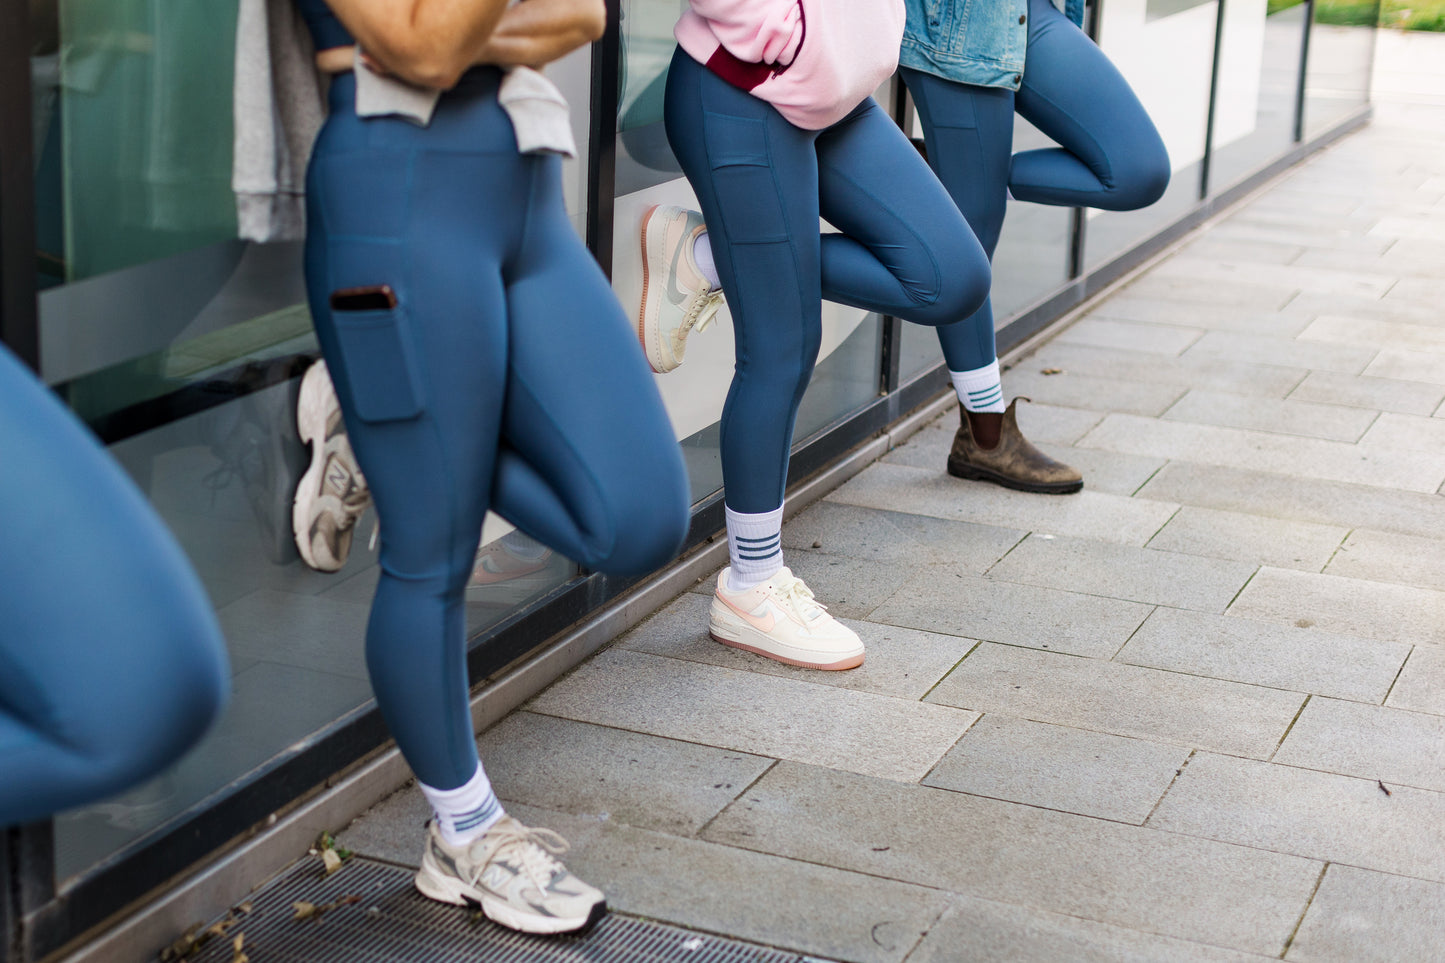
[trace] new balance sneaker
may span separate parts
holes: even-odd
[[[714,287],[700,271],[694,258],[694,244],[706,230],[701,214],[674,206],[654,206],[644,215],[641,232],[642,267],[641,303],[638,316],[638,335],[650,366],[657,374],[671,371],[683,363],[687,338],[694,331],[701,332],[713,321],[723,301],[722,291]]]
[[[350,551],[355,526],[360,516],[371,503],[369,488],[352,452],[333,385],[323,360],[318,361],[304,374],[297,407],[297,423],[301,441],[311,446],[310,462],[298,485],[293,504],[292,527],[298,550],[308,566],[321,572],[335,572],[344,566]]]
[[[729,568],[720,574],[710,612],[710,634],[715,641],[793,665],[824,670],[841,670],[855,668],[864,662],[864,647],[857,634],[830,616],[804,583],[785,567],[764,583],[741,593],[728,590]]]
[[[558,582],[557,574],[552,564],[553,552],[548,548],[537,557],[529,557],[512,551],[504,537],[483,546],[477,554],[466,590],[466,601],[497,605],[514,606]]]
[[[477,906],[491,921],[521,932],[543,934],[568,933],[588,929],[607,913],[603,893],[574,876],[555,857],[566,851],[567,844],[555,831],[528,828],[508,814],[468,845],[452,846],[443,839],[434,822],[429,825],[426,848],[414,885],[429,898],[452,904]]]

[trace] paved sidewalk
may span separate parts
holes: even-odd
[[[869,644],[867,665],[845,674],[791,669],[708,641],[706,581],[487,732],[480,742],[493,780],[512,810],[573,840],[569,866],[606,890],[615,909],[833,959],[854,961],[1055,960],[1445,960],[1445,498],[1445,37],[1411,38],[1384,32],[1377,122],[1298,168],[1099,305],[1005,376],[1029,435],[1086,472],[1086,491],[1068,498],[1027,495],[948,478],[942,469],[956,420],[946,416],[792,520],[784,531],[789,563]],[[410,789],[351,826],[341,841],[362,854],[414,864],[426,807]]]

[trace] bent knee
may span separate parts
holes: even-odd
[[[1163,197],[1171,178],[1171,166],[1167,152],[1162,142],[1157,142],[1146,149],[1136,149],[1120,159],[1114,168],[1113,185],[1108,192],[1109,210],[1124,211],[1138,210],[1153,204]]]
[[[669,563],[682,548],[690,523],[690,494],[685,472],[678,457],[676,471],[655,474],[646,484],[637,485],[628,491],[623,502],[614,507],[614,531],[606,546],[600,546],[592,558],[581,560],[591,568],[614,575],[638,575],[653,571]]]
[[[991,271],[987,260],[980,250],[976,256],[969,252],[959,252],[942,265],[938,282],[927,300],[919,301],[904,318],[914,323],[935,326],[952,324],[972,315],[983,305],[988,296],[991,283]]]

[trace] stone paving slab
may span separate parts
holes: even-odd
[[[1343,527],[1292,521],[1257,515],[1194,507],[1185,505],[1148,543],[1149,548],[1166,551],[1318,572],[1327,565],[1339,549],[1349,530]]]
[[[1445,388],[1418,382],[1342,374],[1337,372],[1312,372],[1289,395],[1290,399],[1352,406],[1379,411],[1392,411],[1406,414],[1427,415],[1433,414],[1445,398]]]
[[[1073,467],[1082,474],[1086,490],[1093,492],[1127,496],[1135,494],[1145,483],[1167,463],[1164,459],[1130,455],[1044,443],[1036,445],[1044,453]]]
[[[1064,345],[1050,342],[1030,358],[1041,367],[1053,367],[1072,373],[1107,380],[1161,384],[1174,388],[1206,388],[1264,397],[1283,398],[1307,376],[1298,369],[1268,364],[1254,364],[1222,358],[1186,354],[1178,358],[1143,357],[1136,353],[1083,345]]]
[[[1421,492],[1434,492],[1445,479],[1445,454],[1365,447],[1351,444],[1248,430],[1154,420],[1126,414],[1110,414],[1079,443],[1083,447],[1098,447],[1132,454],[1193,461],[1220,466]]]
[[[707,633],[709,598],[688,592],[673,602],[617,643],[626,649],[740,670],[907,699],[920,699],[975,646],[976,640],[879,623],[842,620],[862,637],[868,652],[863,666],[846,672],[820,672],[781,663],[717,643]]]
[[[1230,607],[1230,614],[1269,621],[1293,623],[1302,627],[1318,626],[1323,629],[1378,639],[1412,643],[1445,644],[1445,592],[1329,575],[1312,574],[1265,567],[1260,570]]]
[[[1323,571],[1327,574],[1377,581],[1394,582],[1445,591],[1445,540],[1358,529],[1351,533]]]
[[[1265,759],[1273,754],[1305,700],[1303,695],[1286,691],[1056,653],[987,643],[981,645],[930,693],[927,701],[990,713],[995,712],[1037,721]]]
[[[1159,415],[1179,399],[1183,392],[1178,386],[1135,381],[1126,382],[1077,374],[1063,369],[1020,366],[1010,371],[1005,377],[1008,394],[1027,397],[1042,403],[1095,410],[1127,411],[1136,414]]]
[[[835,618],[864,618],[911,578],[915,566],[851,558],[847,556],[794,549],[784,552],[784,561],[797,576],[802,578],[820,600],[824,600]],[[712,593],[713,587],[705,582],[700,587]]]
[[[985,483],[965,481],[924,469],[881,463],[854,478],[827,496],[829,502],[1026,530],[1101,539],[1118,543],[1142,545],[1157,532],[1178,507],[1172,504],[1106,494],[1085,489],[1077,494],[1047,497],[1005,489]]]
[[[991,578],[1143,603],[1222,612],[1256,570],[1254,564],[1117,545],[1083,539],[1030,535],[988,572]]]
[[[1061,914],[1025,908],[978,898],[961,897],[911,954],[907,963],[955,963],[963,957],[973,963],[1015,963],[1019,961],[1069,961],[1073,963],[1249,963],[1273,958],[1150,934]]]
[[[909,884],[779,856],[605,822],[586,820],[519,806],[518,817],[560,831],[574,844],[566,864],[581,877],[604,889],[611,909],[835,960],[862,963],[899,963],[950,905],[949,895],[929,886]]]
[[[1195,389],[1188,392],[1161,416],[1167,420],[1271,432],[1346,442],[1358,442],[1381,416],[1377,412],[1331,404],[1318,404],[1295,399],[1293,393],[1289,400],[1264,399],[1231,393]]]
[[[1445,419],[1394,413],[1382,413],[1360,440],[1361,447],[1375,447],[1428,452],[1438,452],[1445,449]],[[1445,365],[1445,354],[1441,354],[1441,363]]]
[[[1313,342],[1230,331],[1214,331],[1208,333],[1187,350],[1186,355],[1298,368],[1333,371],[1360,375],[1375,357],[1376,348],[1370,347]]]
[[[1333,864],[1327,870],[1285,958],[1303,963],[1396,963],[1403,960],[1423,961],[1441,958],[1441,936],[1445,921],[1445,884]]]
[[[1445,366],[1436,352],[1428,352],[1415,348],[1403,348],[1383,347],[1376,355],[1374,359],[1363,371],[1366,376],[1419,382],[1435,385],[1445,385]]]
[[[1412,648],[1406,644],[1378,641],[1227,616],[1162,608],[1156,609],[1116,656],[1115,661],[1207,677],[1377,704],[1383,703]]]
[[[1421,645],[1413,648],[1385,703],[1388,707],[1445,716],[1445,648]]]
[[[613,648],[605,651],[541,694],[529,705],[533,711],[596,724],[671,737],[758,755],[803,761],[908,781],[920,779],[979,716],[974,712]]]
[[[1182,302],[1137,297],[1117,293],[1090,310],[1088,316],[1093,318],[1184,326],[1212,330],[1232,330],[1283,337],[1295,337],[1308,325],[1309,320],[1297,314],[1272,311],[1241,311],[1237,306],[1207,302]],[[1249,243],[1224,241],[1225,245]],[[1259,246],[1281,249],[1273,245],[1264,244]],[[1299,248],[1287,247],[1282,249],[1294,251]]]
[[[704,831],[704,839],[885,878],[917,883],[1163,935],[1210,942],[1240,950],[1278,956],[1303,911],[1323,866],[1317,861],[920,786],[910,786],[809,766],[782,764],[772,770]]]
[[[820,554],[839,554],[859,560],[909,565],[945,564],[957,571],[982,574],[1026,535],[1025,531],[988,525],[951,521],[912,514],[820,501],[789,520],[782,533],[784,550],[807,549]]]
[[[1192,758],[1145,825],[1153,828],[1255,848],[1434,880],[1445,880],[1445,794],[1389,784],[1389,796],[1373,778],[1356,778],[1201,752]]]
[[[871,621],[1002,643],[1107,659],[1122,646],[1153,608],[1144,604],[1015,584],[995,579],[967,577],[931,567],[918,573],[917,577],[872,613]]]
[[[923,781],[924,785],[1138,825],[1144,822],[1191,753],[1183,747],[1034,722],[1001,715],[984,715]]]
[[[1260,283],[1223,284],[1216,281],[1184,277],[1159,277],[1151,273],[1129,284],[1124,290],[1127,296],[1190,302],[1208,301],[1256,310],[1276,310],[1288,302],[1299,290],[1298,286],[1290,282],[1266,284]],[[1295,230],[1287,227],[1282,230]]]
[[[1319,697],[1311,699],[1273,759],[1277,763],[1367,778],[1381,779],[1391,786],[1398,784],[1445,792],[1445,720],[1438,716]]]
[[[1440,351],[1445,350],[1445,328],[1433,325],[1395,321],[1366,319],[1325,315],[1317,318],[1298,336],[1303,340],[1355,345],[1377,349],[1384,346]]]
[[[1199,464],[1186,461],[1172,461],[1157,472],[1139,491],[1139,497],[1221,510],[1351,528],[1366,528],[1382,531],[1445,538],[1445,502],[1434,494],[1406,492],[1354,484],[1309,480],[1262,471]]]
[[[1054,341],[1061,344],[1080,344],[1176,357],[1205,334],[1203,329],[1162,324],[1112,320],[1088,317],[1072,325],[1057,336]]]
[[[1155,268],[1150,275],[1154,277],[1209,279],[1230,286],[1240,283],[1268,286],[1291,284],[1297,289],[1321,293],[1334,293],[1365,297],[1381,297],[1392,288],[1395,279],[1365,272],[1318,269],[1304,266],[1264,263],[1242,260],[1238,254],[1223,258],[1200,257],[1181,252]],[[1288,223],[1297,223],[1297,216],[1278,219]],[[1316,209],[1311,216],[1323,213],[1327,214]]]

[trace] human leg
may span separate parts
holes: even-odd
[[[181,550],[132,483],[70,413],[4,349],[0,348],[0,479],[0,528],[6,547],[0,555],[0,767],[0,827],[25,822],[117,792],[154,774],[195,743],[221,711],[229,691],[226,653],[208,598]]]
[[[1009,183],[1014,197],[1031,202],[1122,211],[1145,207],[1162,197],[1170,176],[1170,163],[1160,135],[1128,83],[1098,47],[1047,0],[1030,0],[1027,63],[1015,104],[1019,113],[1061,146],[1024,152],[1014,156]]]
[[[862,662],[862,645],[853,633],[827,615],[803,584],[784,567],[780,541],[782,507],[794,420],[821,342],[821,275],[818,226],[818,188],[814,133],[791,126],[771,106],[725,83],[679,50],[669,73],[665,113],[669,140],[698,197],[708,227],[716,269],[732,313],[736,342],[736,371],[722,415],[721,445],[731,566],[721,575],[710,618],[713,636],[724,643],[816,667],[845,668]]]
[[[1006,408],[996,352],[992,303],[986,299],[977,312],[957,324],[938,328],[940,343],[960,405],[960,424],[946,468],[956,476],[990,481],[1007,487],[1043,493],[1069,493],[1083,487],[1080,473],[1040,452],[1020,433],[1012,405]],[[902,72],[920,112],[932,167],[978,236],[990,259],[998,243],[1005,212],[1011,151],[1015,98],[1011,91],[960,84],[907,68]]]

